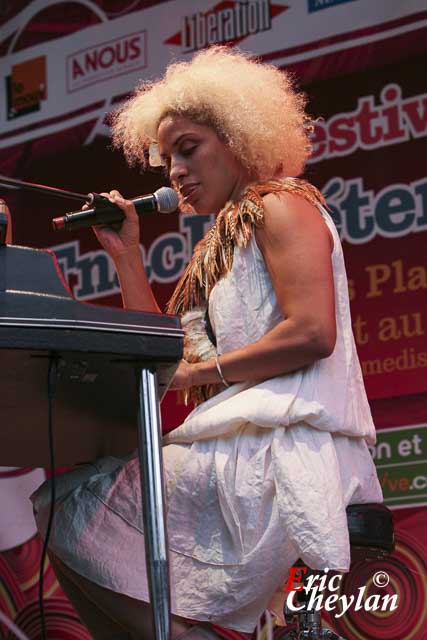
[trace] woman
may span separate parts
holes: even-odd
[[[374,442],[375,436],[352,335],[344,264],[338,235],[317,189],[293,177],[300,174],[311,149],[303,96],[294,91],[285,73],[218,46],[197,55],[191,62],[171,65],[162,81],[141,87],[115,117],[113,129],[115,145],[121,145],[130,161],[161,160],[181,198],[182,208],[217,215],[215,225],[197,247],[167,309],[181,314],[187,332],[185,353],[171,386],[184,390],[198,405],[183,424],[166,437],[163,451],[167,494],[172,593],[173,638],[217,638],[205,623],[212,622],[249,635],[276,590],[280,590],[293,563],[300,557],[308,567],[349,570],[349,551],[345,509],[348,503],[381,502],[381,492],[366,442]],[[137,459],[105,459],[60,477],[59,497],[50,555],[61,582],[95,638],[126,637],[126,632],[149,639],[148,594],[144,566]],[[109,196],[127,215],[119,231],[108,228],[94,229],[101,243],[116,263],[125,308],[159,312],[140,257],[138,218],[132,203],[113,190]],[[45,526],[48,490],[44,487],[34,501],[41,529]],[[206,315],[212,330],[205,332]]]

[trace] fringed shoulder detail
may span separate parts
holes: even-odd
[[[228,202],[218,215],[214,224],[201,241],[196,245],[192,257],[177,286],[173,295],[168,303],[167,312],[179,314],[205,303],[208,299],[211,291],[220,278],[230,271],[233,263],[234,247],[239,246],[245,247],[252,235],[253,226],[261,226],[263,222],[264,211],[262,197],[255,188],[249,187],[239,202]]]
[[[314,186],[303,180],[295,178],[288,178],[281,180],[273,180],[248,187],[239,202],[228,202],[218,214],[214,224],[204,237],[195,247],[192,258],[180,279],[167,306],[167,313],[182,315],[197,307],[206,310],[209,296],[216,283],[232,269],[235,246],[246,247],[253,233],[254,227],[261,227],[264,223],[264,209],[263,196],[272,193],[286,192],[301,196],[315,206],[326,206],[323,196]],[[218,392],[220,385],[209,385],[205,387],[193,387],[185,392],[185,398],[197,404]],[[198,353],[195,347],[196,342],[187,335],[184,346],[184,358],[189,362],[198,362],[207,359],[206,352]],[[192,323],[183,322],[184,329],[188,335]]]
[[[273,180],[257,185],[257,190],[261,196],[267,195],[268,193],[285,192],[300,196],[306,200],[311,204],[317,207],[321,206],[327,208],[326,202],[321,192],[312,184],[302,179],[289,177],[281,180]]]

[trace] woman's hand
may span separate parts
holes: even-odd
[[[194,385],[193,377],[195,365],[193,365],[182,359],[175,373],[171,383],[168,389],[175,390],[186,388]]]
[[[105,226],[101,225],[93,227],[94,232],[101,245],[113,260],[124,254],[128,254],[135,250],[139,251],[140,235],[139,218],[132,201],[124,199],[122,195],[116,190],[113,190],[108,193],[104,192],[100,194],[106,197],[121,209],[125,215],[123,222],[118,225]],[[88,208],[86,205],[82,208]]]
[[[124,199],[116,189],[107,193],[100,194],[106,197],[123,211],[125,218],[120,224],[108,225],[98,225],[93,227],[94,232],[101,245],[114,261],[122,293],[123,305],[125,309],[159,313],[160,309],[155,298],[145,271],[140,248],[140,233],[139,218],[132,201]]]

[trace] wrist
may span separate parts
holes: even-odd
[[[114,255],[113,258],[114,263],[117,269],[130,266],[135,266],[135,262],[140,262],[143,267],[143,263],[141,250],[140,243],[127,247],[120,252]]]
[[[228,388],[231,384],[225,379],[219,359],[219,355],[218,354],[215,358],[215,363],[218,374],[221,381],[224,387]]]
[[[203,380],[202,370],[201,369],[201,365],[204,364],[200,362],[198,363],[191,364],[189,386],[199,386],[205,384],[206,384]]]
[[[192,365],[191,380],[191,384],[196,386],[217,383],[224,384],[218,371],[215,358],[211,358],[211,359],[201,362],[196,363]]]

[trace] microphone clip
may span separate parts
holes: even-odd
[[[111,206],[111,201],[106,197],[96,193],[90,192],[87,196],[86,204],[95,208],[103,208],[101,207]]]

